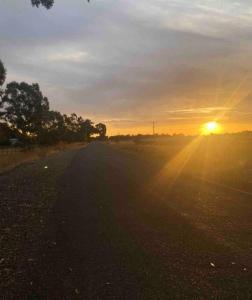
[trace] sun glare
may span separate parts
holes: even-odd
[[[219,133],[220,131],[220,126],[217,122],[213,121],[209,122],[208,122],[203,125],[202,130],[202,134],[207,134],[205,135],[210,134]]]

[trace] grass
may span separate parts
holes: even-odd
[[[10,170],[15,167],[26,162],[30,162],[35,161],[39,159],[44,158],[56,153],[67,150],[73,149],[77,149],[82,147],[86,144],[84,143],[70,143],[72,144],[64,143],[58,143],[58,144],[51,146],[42,146],[44,147],[39,146],[31,149],[26,150],[26,149],[18,151],[9,152],[4,154],[0,152],[0,173]]]
[[[128,154],[160,164],[163,169],[170,170],[175,173],[181,170],[181,174],[186,174],[191,176],[195,176],[230,186],[239,189],[252,192],[252,155],[252,141],[251,137],[241,136],[236,136],[223,135],[219,136],[212,136],[197,138],[177,137],[173,137],[165,139],[158,139],[146,142],[138,143],[131,142],[113,143],[112,146],[121,151],[127,152]]]
[[[156,138],[151,141],[112,143],[111,146],[136,161],[134,170],[141,170],[139,177],[143,176],[144,184],[140,194],[136,196],[132,195],[133,211],[138,214],[138,218],[146,229],[145,234],[139,234],[137,230],[134,237],[143,243],[149,251],[159,257],[164,263],[172,261],[178,265],[178,270],[182,269],[189,286],[191,279],[194,287],[192,293],[199,289],[199,295],[189,296],[185,285],[180,289],[185,291],[186,296],[180,298],[188,298],[201,299],[205,298],[218,299],[251,299],[251,249],[252,244],[251,225],[251,213],[252,173],[252,141],[250,137],[238,136],[210,136],[194,139],[173,137],[165,139]],[[214,262],[218,267],[211,269],[209,262]],[[127,228],[134,227],[134,222],[127,222]],[[209,284],[209,291],[207,295],[207,284]],[[145,171],[142,166],[147,167]],[[175,179],[172,185],[169,184]]]
[[[251,249],[252,242],[251,227],[252,165],[252,141],[250,137],[234,136],[211,136],[202,138],[198,144],[192,146],[193,141],[186,138],[170,138],[166,140],[156,140],[149,143],[136,143],[132,142],[112,144],[113,147],[138,161],[142,161],[144,165],[153,166],[147,173],[151,174],[149,179],[145,173],[147,191],[154,194],[168,206],[173,208],[194,222],[195,226],[202,227],[210,234],[235,248],[243,249],[248,254]]]

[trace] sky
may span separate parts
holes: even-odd
[[[152,133],[152,121],[156,121],[156,133],[172,133],[198,134],[202,124],[216,119],[221,125],[223,132],[233,132],[252,129],[252,6],[248,0],[237,1],[226,0],[92,0],[89,4],[84,0],[56,0],[53,8],[49,10],[31,7],[30,0],[0,0],[0,58],[4,63],[8,71],[7,82],[14,81],[38,82],[45,96],[49,98],[52,109],[68,114],[74,112],[93,121],[106,123],[109,135],[122,134]]]

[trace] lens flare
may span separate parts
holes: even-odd
[[[202,134],[206,135],[209,134],[220,133],[221,129],[220,124],[215,121],[213,121],[205,123],[202,127]]]

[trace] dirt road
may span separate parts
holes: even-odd
[[[29,262],[33,267],[22,265],[23,273],[20,283],[16,284],[20,279],[16,276],[13,285],[7,284],[2,287],[13,290],[9,292],[3,291],[4,299],[209,299],[251,299],[252,295],[251,251],[252,247],[251,228],[251,201],[250,196],[236,194],[207,183],[200,183],[195,180],[181,177],[169,191],[164,185],[157,190],[152,184],[160,166],[116,150],[106,144],[94,143],[76,153],[57,183],[57,196],[52,208],[47,214],[44,227]],[[34,201],[37,196],[33,194]]]

